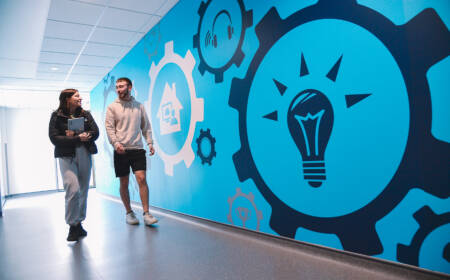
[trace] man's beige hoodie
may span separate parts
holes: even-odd
[[[125,149],[143,149],[143,146],[141,136],[141,130],[147,144],[153,144],[151,125],[143,105],[138,102],[133,97],[128,101],[123,101],[118,98],[108,106],[105,119],[105,125],[107,134],[109,141],[115,149],[117,144],[122,144]]]

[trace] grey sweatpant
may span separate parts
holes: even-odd
[[[86,215],[87,201],[88,191],[92,164],[91,155],[83,144],[75,149],[75,157],[65,157],[59,158],[60,169],[63,181],[64,188],[66,192],[65,199],[65,220],[68,225],[76,225],[85,219]]]

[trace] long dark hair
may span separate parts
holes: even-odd
[[[67,102],[67,99],[71,98],[77,91],[79,90],[70,88],[71,89],[65,89],[62,91],[61,92],[59,98],[59,106],[57,110],[59,112],[61,112],[65,114],[65,115],[69,115],[70,114]],[[79,114],[82,110],[82,109],[80,106],[75,112],[75,114]]]

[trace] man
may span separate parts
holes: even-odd
[[[136,101],[131,95],[132,83],[130,79],[126,78],[119,78],[116,82],[116,90],[118,97],[115,101],[108,106],[105,121],[105,125],[109,142],[114,146],[114,165],[116,177],[120,178],[120,193],[121,199],[126,210],[126,223],[136,226],[139,222],[131,208],[128,185],[129,185],[130,166],[134,174],[139,187],[139,191],[144,213],[143,218],[145,225],[151,225],[159,221],[149,213],[149,193],[146,178],[146,156],[142,141],[141,132],[144,137],[149,149],[150,156],[154,155],[155,151],[153,145],[151,126],[143,105]]]

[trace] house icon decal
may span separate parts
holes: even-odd
[[[180,118],[180,110],[183,109],[181,104],[176,95],[176,90],[175,83],[172,83],[171,88],[167,82],[164,88],[162,99],[157,113],[157,118],[159,118],[160,126],[160,134],[163,135],[170,134],[176,132],[181,131]]]

